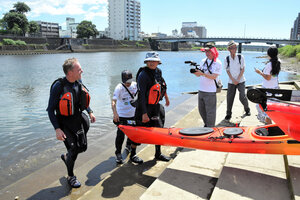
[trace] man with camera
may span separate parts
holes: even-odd
[[[135,125],[134,117],[135,113],[135,108],[129,103],[134,97],[137,91],[137,84],[133,80],[132,74],[129,70],[124,70],[121,74],[122,82],[117,85],[114,91],[112,101],[113,118],[113,122],[116,124],[131,125]],[[125,134],[118,128],[116,137],[115,142],[116,152],[115,150],[116,158],[116,164],[122,164],[123,160],[121,152],[122,146],[125,138]],[[126,151],[131,152],[130,157],[131,162],[139,164],[143,163],[143,160],[139,158],[136,154],[136,150],[137,144],[132,141],[128,137],[126,144]]]
[[[236,52],[237,48],[237,44],[233,41],[230,41],[227,48],[230,53],[230,55],[225,58],[224,63],[226,67],[226,71],[229,77],[227,95],[227,110],[225,118],[225,120],[230,120],[232,115],[232,108],[237,88],[239,92],[239,99],[242,104],[243,104],[245,112],[245,115],[250,116],[250,109],[248,105],[248,101],[246,96],[245,93],[245,79],[244,75],[245,65],[244,57],[241,55],[237,55]]]
[[[213,43],[207,43],[201,51],[205,52],[207,58],[203,59],[200,65],[198,70],[197,68],[193,74],[199,77],[200,85],[199,83],[198,102],[198,108],[200,115],[202,118],[204,123],[204,127],[214,127],[216,119],[216,95],[217,87],[215,81],[222,72],[222,64],[218,58],[218,52],[216,48]]]

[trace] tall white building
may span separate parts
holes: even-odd
[[[79,24],[80,23],[75,23],[75,18],[73,18],[67,17],[66,20],[66,25],[67,33],[68,31],[71,37],[72,38],[76,38],[77,36],[77,27]]]
[[[108,0],[109,24],[109,36],[114,39],[117,40],[122,40],[126,39],[133,40],[140,40],[140,36],[139,34],[141,30],[140,21],[140,11],[141,13],[140,1],[136,0]]]

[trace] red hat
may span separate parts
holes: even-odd
[[[205,44],[204,48],[201,48],[201,51],[209,51],[213,54],[214,60],[215,62],[217,58],[218,58],[219,54],[216,47],[215,48],[214,44],[209,42],[210,43]]]

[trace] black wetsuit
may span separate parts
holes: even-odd
[[[161,82],[163,78],[162,77],[162,73],[161,71],[158,67],[154,70],[152,70],[147,67],[145,67],[140,73],[137,78],[137,82],[139,93],[138,100],[138,104],[136,108],[135,119],[136,117],[136,122],[138,126],[155,127],[163,127],[164,125],[164,116],[160,116],[161,112],[161,106],[159,103],[155,104],[148,104],[148,97],[150,88],[154,85],[155,78],[157,82]],[[142,114],[147,113],[150,120],[150,121],[146,123],[142,123]],[[155,156],[159,156],[161,154],[160,145],[155,145],[156,149],[156,151]]]
[[[52,87],[50,92],[50,96],[47,110],[49,118],[54,128],[55,129],[59,128],[63,131],[66,136],[64,143],[68,151],[67,155],[65,160],[69,176],[74,176],[73,171],[75,161],[79,153],[84,152],[87,148],[87,144],[86,135],[89,129],[89,120],[86,114],[82,113],[79,108],[80,96],[80,83],[76,81],[77,82],[72,83],[68,82],[66,78],[63,78],[62,81],[57,81]],[[70,116],[64,116],[60,115],[57,111],[60,98],[65,88],[72,92],[74,99],[74,115]],[[90,107],[86,111],[91,112]]]

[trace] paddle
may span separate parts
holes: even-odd
[[[250,101],[261,104],[264,109],[266,109],[266,105],[267,99],[274,98],[279,99],[277,100],[287,101],[300,102],[300,91],[298,90],[277,89],[255,88],[249,88],[247,92],[247,96]]]

